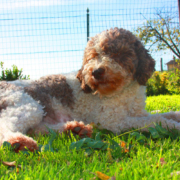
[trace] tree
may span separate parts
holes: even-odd
[[[173,17],[169,15],[167,15],[163,18],[162,14],[161,12],[156,14],[157,16],[157,18],[152,20],[146,20],[142,27],[138,27],[136,31],[135,32],[138,37],[142,40],[145,45],[147,44],[151,46],[150,47],[149,49],[157,51],[161,50],[170,49],[174,54],[176,56],[180,59],[180,48],[179,50],[180,42],[180,34],[179,25],[175,22]],[[154,49],[151,48],[155,45],[156,45],[156,48]]]

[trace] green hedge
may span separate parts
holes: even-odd
[[[167,94],[171,95],[172,94],[180,94],[180,70],[178,69],[174,69],[174,70],[162,72],[155,71],[151,78],[148,81],[146,85],[147,85],[147,87],[146,92],[147,96],[151,96],[163,94],[163,95]]]

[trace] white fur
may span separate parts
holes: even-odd
[[[10,137],[18,135],[21,133],[26,134],[29,129],[32,128],[35,130],[39,128],[40,130],[47,126],[60,132],[64,130],[65,125],[68,120],[73,120],[82,121],[85,123],[93,123],[100,124],[100,127],[108,129],[115,133],[119,133],[123,131],[133,127],[135,128],[142,127],[151,123],[151,126],[153,126],[152,122],[161,122],[163,127],[169,126],[170,129],[174,127],[180,130],[180,112],[172,112],[163,114],[149,115],[145,110],[145,86],[140,86],[135,80],[127,87],[120,91],[116,91],[112,94],[108,96],[104,96],[100,98],[98,94],[94,95],[85,93],[81,90],[79,80],[75,77],[75,73],[66,75],[66,80],[67,82],[73,90],[73,94],[75,98],[75,104],[73,110],[71,110],[67,107],[64,107],[59,100],[54,97],[52,98],[53,106],[55,110],[56,114],[55,124],[50,123],[52,119],[44,118],[45,114],[41,105],[30,96],[21,90],[16,91],[12,90],[9,90],[4,94],[0,96],[6,97],[6,101],[8,102],[8,107],[1,111],[0,122],[0,143],[2,144],[3,141],[7,141]],[[26,83],[23,85],[23,82],[19,83],[17,82],[15,83],[22,86],[29,85]]]

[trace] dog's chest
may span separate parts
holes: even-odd
[[[79,120],[83,120],[83,121],[88,123],[95,122],[95,123],[100,122],[107,119],[108,118],[109,120],[107,121],[110,121],[114,119],[118,119],[116,118],[119,117],[120,113],[122,118],[127,115],[127,108],[126,106],[127,104],[121,102],[121,101],[118,97],[110,98],[102,98],[102,99],[96,96],[88,95],[84,97],[83,97],[77,102],[75,104],[74,111],[73,109],[75,119]]]

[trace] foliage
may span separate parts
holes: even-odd
[[[171,93],[172,94],[180,94],[180,60],[176,59],[176,61],[178,64],[177,63],[177,68],[176,68],[173,70],[169,71],[169,75],[168,78],[169,82],[168,86],[169,90]]]
[[[172,16],[168,15],[167,15],[164,17],[163,17],[161,12],[156,14],[157,16],[157,18],[152,20],[146,20],[146,21],[143,25],[143,26],[137,28],[135,32],[136,35],[142,40],[145,45],[150,45],[151,50],[154,44],[155,45],[156,43],[156,48],[153,50],[157,51],[161,50],[170,49],[179,59],[180,57],[180,51],[178,47],[179,46],[180,38],[180,30],[178,25],[174,22],[174,18]]]
[[[0,72],[2,72],[0,77],[0,81],[4,80],[7,81],[13,81],[18,79],[22,80],[26,80],[30,79],[29,75],[27,76],[25,75],[24,77],[22,74],[22,69],[19,70],[17,66],[16,65],[12,65],[12,68],[14,69],[5,69],[5,71],[3,65],[5,64],[2,62],[0,62],[0,64],[2,71]]]
[[[148,81],[146,85],[147,86],[146,91],[147,96],[150,96],[163,94],[166,95],[164,94],[168,94],[170,93],[167,87],[168,83],[168,79],[167,76],[168,76],[167,72],[160,73],[157,71],[155,71],[151,78]]]
[[[150,96],[164,94],[162,95],[169,94],[180,94],[180,68],[176,68],[173,70],[161,72],[155,71],[152,76],[148,81],[146,85],[147,86],[146,91],[147,96]],[[177,60],[179,67],[179,60]]]

